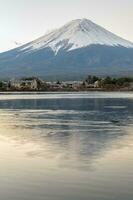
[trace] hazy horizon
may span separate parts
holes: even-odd
[[[0,52],[6,51],[33,40],[43,35],[48,31],[60,27],[71,20],[85,18],[89,19],[95,23],[100,25],[112,32],[130,41],[133,41],[133,28],[131,27],[133,20],[133,15],[132,11],[133,5],[133,1],[129,0],[126,1],[122,0],[114,1],[116,0],[101,0],[99,3],[95,0],[71,0],[73,1],[68,0],[67,2],[63,0],[56,0],[56,2],[44,0],[22,0],[14,0],[13,3],[9,0],[0,0],[0,25],[1,23],[0,40],[1,45],[0,48]]]

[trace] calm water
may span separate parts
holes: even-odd
[[[133,200],[133,93],[93,93],[50,93],[30,94],[26,93],[22,95],[18,93],[10,94],[0,93],[0,199],[3,200]]]

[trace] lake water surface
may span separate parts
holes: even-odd
[[[38,94],[27,93],[23,94],[17,93],[1,93],[0,96],[0,200],[133,200],[133,93],[123,93],[116,92],[112,93],[98,92],[90,92],[88,93],[42,93]]]

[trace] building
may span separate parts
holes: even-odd
[[[10,86],[10,88],[18,90],[38,90],[38,83],[36,79],[32,79],[34,80],[11,80],[9,84]]]
[[[101,82],[102,81],[98,80],[94,83],[94,88],[100,88],[101,86]]]

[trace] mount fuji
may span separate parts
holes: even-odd
[[[51,32],[36,40],[15,49],[0,54],[0,77],[3,78],[21,77],[28,76],[40,76],[48,80],[79,80],[85,78],[89,74],[105,76],[106,75],[120,76],[127,75],[133,75],[133,43],[126,40],[110,32],[98,25],[87,19],[78,19],[70,22],[58,29]]]

